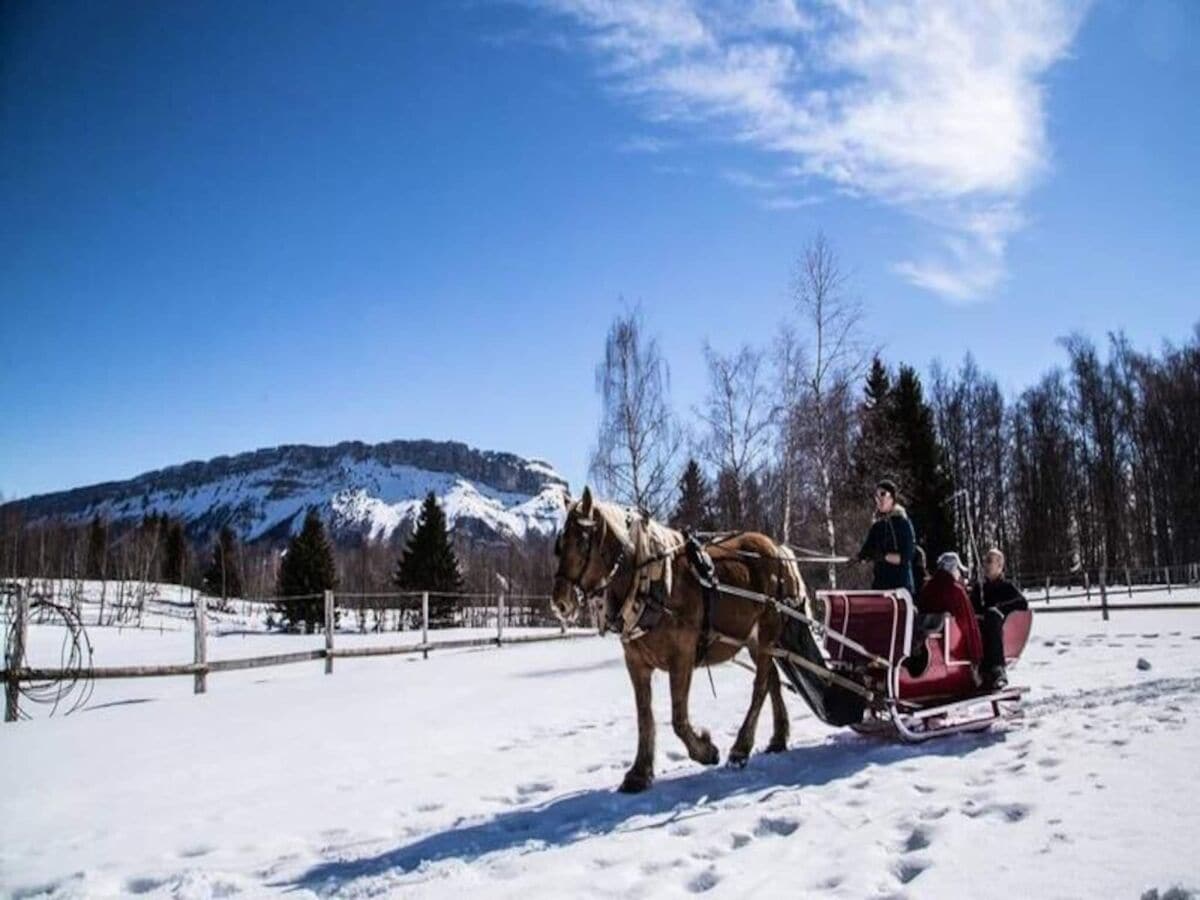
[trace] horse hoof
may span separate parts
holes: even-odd
[[[649,788],[653,781],[653,775],[630,770],[625,776],[618,790],[623,793],[639,793]]]
[[[748,754],[740,753],[741,752],[731,751],[727,760],[727,767],[735,769],[743,769],[747,765],[748,759]]]
[[[704,765],[716,765],[720,760],[720,754],[716,746],[710,743],[702,749],[696,760]]]
[[[786,740],[772,740],[766,748],[765,753],[778,753],[785,752],[787,748],[787,744]]]

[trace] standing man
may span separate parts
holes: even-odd
[[[977,584],[972,591],[972,602],[976,613],[980,618],[980,628],[984,646],[983,672],[986,686],[992,689],[1000,689],[1007,686],[1003,633],[1005,618],[1010,612],[1029,609],[1027,601],[1014,584],[1004,577],[1005,556],[998,548],[987,550],[983,560],[984,581],[981,586]]]
[[[911,597],[915,597],[912,564],[915,542],[914,530],[904,508],[897,501],[897,486],[890,478],[878,481],[874,493],[876,516],[858,556],[858,560],[874,562],[872,590],[906,589]]]

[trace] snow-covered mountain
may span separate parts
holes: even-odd
[[[340,539],[364,534],[373,539],[386,539],[407,522],[415,522],[422,500],[430,490],[438,496],[451,526],[471,536],[518,538],[551,534],[561,525],[566,482],[548,463],[499,452],[477,450],[457,442],[394,441],[372,445],[350,441],[330,447],[289,445],[166,468],[123,481],[101,484],[20,500],[27,521],[53,517],[83,521],[97,514],[115,523],[139,520],[147,513],[164,513],[184,520],[191,535],[204,538],[226,523],[235,528],[243,539],[281,538],[298,528],[308,508],[316,507]]]

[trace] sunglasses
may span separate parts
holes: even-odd
[[[874,492],[874,497],[878,499],[879,498],[890,496],[890,492],[883,490],[878,490]]]

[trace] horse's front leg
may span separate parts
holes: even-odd
[[[672,705],[672,725],[676,734],[684,744],[691,758],[696,761],[706,765],[716,764],[720,758],[719,751],[713,743],[707,730],[695,731],[690,723],[688,707],[690,688],[694,666],[695,652],[693,647],[690,653],[680,653],[672,663],[670,670],[670,682]]]
[[[652,707],[651,680],[654,669],[639,658],[627,647],[625,655],[626,664],[633,686],[637,713],[638,745],[634,763],[626,774],[620,787],[621,792],[634,793],[642,791],[649,787],[653,780],[655,744],[655,726]]]
[[[729,754],[728,763],[732,766],[744,766],[752,749],[759,716],[769,688],[774,665],[770,655],[759,649],[755,654],[756,671],[752,691],[751,703],[734,745]],[[776,690],[779,690],[776,676]]]

